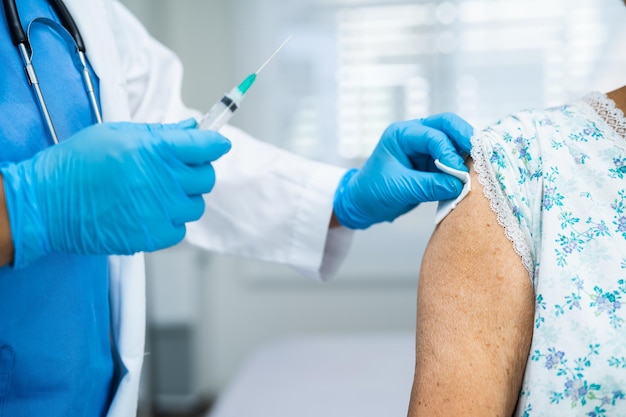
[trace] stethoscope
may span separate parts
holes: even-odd
[[[3,0],[6,18],[13,43],[17,46],[22,58],[29,83],[33,88],[42,114],[50,134],[55,144],[59,142],[48,108],[44,99],[32,61],[32,50],[29,38],[22,28],[15,0]],[[75,46],[79,61],[75,62],[82,70],[82,75],[93,113],[98,123],[102,122],[101,114],[95,92],[93,80],[89,72],[85,54],[86,50],[83,40],[74,20],[61,0],[48,0],[61,21],[62,26],[50,19],[44,18],[37,18],[29,25],[28,32],[34,23],[41,22],[51,27],[61,34],[65,39],[71,39]]]

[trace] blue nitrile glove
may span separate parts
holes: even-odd
[[[473,135],[473,127],[457,115],[452,113],[444,113],[430,116],[421,120],[422,124],[428,127],[442,131],[452,140],[456,148],[461,151],[462,154],[469,155],[471,148],[470,140]],[[462,170],[467,171],[467,170],[463,164]]]
[[[40,257],[55,251],[91,255],[131,254],[141,251],[152,251],[170,246],[182,240],[185,234],[185,223],[199,218],[205,209],[202,194],[212,191],[215,181],[215,174],[211,163],[230,150],[231,143],[216,132],[196,130],[196,122],[191,119],[175,125],[153,125],[126,123],[110,123],[92,126],[79,132],[67,140],[36,154],[32,159],[2,167],[0,171],[3,175],[12,236],[15,249],[14,268],[22,268]]]
[[[470,139],[473,133],[473,128],[461,118],[451,113],[445,113],[425,119],[396,123],[387,128],[374,151],[361,169],[352,169],[344,175],[335,194],[334,205],[335,215],[340,224],[351,229],[364,229],[378,222],[391,221],[415,207],[422,202],[452,199],[459,195],[463,186],[460,180],[438,170],[433,163],[435,159],[448,166],[459,170],[468,171],[459,152],[468,152],[470,148]]]

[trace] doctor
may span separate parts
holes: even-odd
[[[194,129],[198,113],[185,107],[180,98],[182,67],[174,55],[149,36],[140,23],[116,0],[67,0],[65,6],[76,23],[86,47],[87,64],[94,81],[94,98],[105,123],[93,125],[97,119],[74,55],[76,41],[60,27],[59,6],[45,0],[4,0],[0,10],[9,19],[0,19],[0,293],[0,415],[15,417],[26,416],[135,416],[140,372],[144,353],[145,302],[143,252],[161,249],[179,242],[185,235],[191,242],[210,250],[289,264],[307,275],[321,279],[333,273],[347,250],[352,229],[364,229],[377,222],[390,221],[424,201],[453,198],[462,190],[460,181],[431,169],[433,158],[455,168],[465,169],[456,149],[467,151],[472,128],[463,121],[449,114],[393,125],[385,132],[373,154],[360,170],[347,171],[301,158],[258,141],[230,126],[220,134]],[[9,26],[12,3],[16,3],[21,26],[26,29],[33,62],[59,144],[54,146],[48,124],[28,82]]]

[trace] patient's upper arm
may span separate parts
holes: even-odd
[[[471,169],[473,191],[441,223],[434,232],[423,259],[419,282],[416,351],[416,369],[409,416],[510,416],[514,410],[520,389],[532,335],[534,300],[532,285],[527,272],[491,208],[476,177],[476,173]]]

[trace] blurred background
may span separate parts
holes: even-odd
[[[457,112],[479,129],[518,109],[562,104],[589,91],[609,91],[623,85],[626,67],[625,10],[620,0],[456,0],[450,1],[352,0],[123,0],[155,37],[178,54],[186,68],[183,96],[187,104],[204,112],[224,93],[256,69],[289,34],[294,37],[262,74],[232,122],[258,138],[307,157],[347,167],[359,166],[371,151],[385,127],[391,122],[446,111]],[[140,415],[202,415],[240,376],[250,358],[282,341],[315,340],[404,340],[407,372],[397,379],[407,385],[401,395],[408,399],[412,363],[410,357],[415,321],[416,288],[420,262],[432,225],[434,205],[424,205],[393,223],[376,226],[357,234],[350,255],[337,276],[326,285],[312,282],[285,267],[206,253],[183,244],[148,256],[149,350],[141,394]],[[268,373],[264,382],[271,384],[273,375]]]

